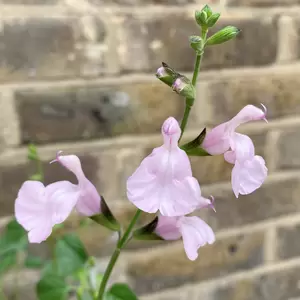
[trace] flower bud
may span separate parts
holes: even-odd
[[[211,46],[209,45],[214,45],[223,43],[234,38],[240,31],[239,29],[233,26],[227,26],[216,33],[209,38],[208,39],[206,43],[206,45]]]
[[[191,47],[198,53],[196,54],[201,54],[203,50],[203,41],[200,36],[190,36],[189,39]]]
[[[171,87],[173,84],[175,80],[178,76],[177,72],[176,72],[170,67],[165,63],[162,63],[162,67],[159,68],[156,73],[156,77],[160,80],[166,84]]]
[[[179,94],[187,98],[194,99],[195,97],[195,89],[191,82],[190,83],[189,79],[184,76],[181,76],[176,79],[172,86],[173,90]]]
[[[213,14],[208,18],[207,23],[207,27],[209,27],[209,28],[214,26],[218,20],[220,16],[220,13],[216,13],[214,14]]]
[[[209,17],[210,18],[212,15],[213,14],[211,8],[207,5],[205,5],[201,11],[196,11],[195,13],[195,17],[197,24],[203,27],[207,27],[207,22]]]
[[[211,9],[208,5],[205,5],[202,10],[202,11],[206,13],[208,18],[213,14],[212,10]]]
[[[207,20],[207,13],[204,11],[196,11],[195,14],[195,18],[198,25],[202,26],[206,26]]]

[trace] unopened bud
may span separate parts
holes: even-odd
[[[202,9],[201,11],[196,11],[195,13],[195,17],[197,24],[203,27],[207,27],[207,24],[208,20],[212,15],[213,14],[211,8],[207,5],[205,5]]]
[[[206,45],[214,45],[223,43],[234,38],[240,31],[239,29],[233,26],[227,26],[216,33],[209,38],[208,39],[206,43]]]
[[[212,10],[211,9],[208,5],[205,5],[202,10],[202,11],[206,13],[208,18],[213,14]]]
[[[163,66],[159,68],[156,73],[156,77],[166,84],[171,87],[178,76],[179,74],[165,63],[163,61],[162,65]]]
[[[174,81],[174,80],[173,76],[169,75],[164,67],[160,67],[157,71],[156,73],[156,77],[169,86],[173,86],[172,85]]]
[[[220,16],[220,13],[216,13],[214,14],[213,14],[208,18],[207,23],[207,27],[209,27],[209,28],[214,26],[218,20]]]
[[[195,89],[191,82],[190,83],[189,79],[184,76],[180,76],[182,77],[177,78],[173,84],[172,87],[174,91],[183,96],[187,98],[194,99],[195,97]]]
[[[207,20],[207,13],[204,11],[196,11],[195,14],[195,18],[198,25],[202,26],[206,26]]]
[[[203,41],[200,36],[190,36],[189,40],[190,42],[191,47],[199,54],[201,54],[203,51]]]

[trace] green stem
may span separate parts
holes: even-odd
[[[120,254],[123,247],[125,246],[128,239],[134,226],[136,223],[142,211],[138,209],[136,213],[131,221],[122,238],[120,239],[114,252],[112,255],[103,277],[99,290],[98,297],[97,295],[97,300],[103,300],[103,297],[107,283],[114,267]]]
[[[195,99],[187,98],[186,100],[186,104],[183,118],[181,124],[181,135],[179,141],[179,143],[181,139],[185,130],[188,120],[191,109],[194,103]],[[195,88],[196,87],[198,76],[200,69],[202,59],[204,52],[204,48],[203,51],[201,53],[197,54],[195,63],[194,68],[193,76],[192,80],[192,84]],[[203,41],[203,44],[205,44],[208,30],[206,28],[202,28],[202,33],[201,37]]]
[[[139,218],[142,211],[139,209],[138,209],[135,214],[128,227],[123,236],[118,243],[117,247],[118,246],[121,250],[124,247],[130,234],[138,219]]]

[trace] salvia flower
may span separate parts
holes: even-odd
[[[207,244],[212,244],[215,240],[215,236],[213,231],[209,225],[204,222],[201,218],[194,216],[189,217],[185,216],[177,217],[173,217],[159,216],[158,223],[155,232],[157,234],[166,240],[179,240],[182,236],[185,251],[188,258],[193,261],[197,259],[198,255],[198,249],[203,246]]]
[[[28,232],[28,238],[31,243],[40,243],[49,237],[54,226],[65,221],[75,207],[79,213],[88,216],[100,213],[100,204],[101,198],[92,184],[85,176],[82,170],[79,158],[74,155],[62,156],[58,155],[55,161],[59,161],[63,165],[75,174],[78,180],[77,186],[68,181],[60,181],[44,186],[41,182],[35,181],[28,181],[24,182],[18,193],[18,196],[15,202],[15,215],[17,220]]]
[[[127,195],[129,200],[140,209],[149,213],[155,213],[158,211],[165,216],[181,216],[190,213],[199,207],[203,207],[210,204],[210,200],[202,197],[200,187],[198,181],[193,177],[189,159],[186,153],[177,146],[181,131],[178,123],[172,116],[163,123],[162,132],[164,142],[162,146],[154,149],[150,155],[144,159],[140,165],[127,182]]]
[[[95,187],[85,176],[82,169],[80,160],[77,156],[73,155],[62,156],[60,151],[56,158],[53,162],[59,162],[63,166],[73,173],[77,177],[78,183],[76,186],[76,191],[73,197],[77,199],[76,206],[76,210],[81,214],[87,216],[91,216],[100,213],[100,206],[101,198],[97,191]]]
[[[267,176],[267,170],[264,159],[260,156],[255,155],[255,149],[252,141],[248,136],[235,132],[236,128],[240,125],[249,121],[262,120],[266,120],[266,109],[263,105],[264,111],[252,105],[247,105],[233,118],[227,122],[219,125],[207,133],[202,145],[205,150],[212,155],[224,154],[224,157],[227,162],[234,164],[231,179],[233,190],[236,197],[240,194],[244,195],[251,193],[261,186]]]

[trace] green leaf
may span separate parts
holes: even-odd
[[[88,259],[88,255],[86,250],[79,238],[76,234],[68,234],[63,236],[63,238],[58,241],[55,248],[55,257],[56,261],[55,262],[57,266],[57,271],[59,275],[64,277],[72,274],[82,268]]]
[[[24,250],[27,246],[28,244],[27,233],[19,223],[14,219],[7,224],[4,233],[0,238],[0,255],[1,255],[7,252],[20,250]]]
[[[91,216],[90,218],[99,224],[111,230],[115,231],[119,231],[120,229],[120,225],[114,216],[106,203],[104,198],[102,196],[101,203],[101,213],[97,215]]]
[[[187,151],[192,149],[197,148],[202,145],[203,142],[205,138],[206,134],[206,129],[205,127],[202,131],[195,139],[188,143],[180,147],[182,150]]]
[[[138,300],[137,296],[134,293],[126,284],[116,283],[105,293],[104,300]]]
[[[8,252],[3,255],[0,256],[0,276],[11,268],[17,264],[17,252],[15,251],[10,251],[12,252]]]
[[[158,222],[158,217],[154,217],[156,218],[151,222],[143,227],[138,229],[133,232],[133,236],[135,239],[142,240],[164,240],[154,232],[157,226]]]
[[[57,275],[57,270],[56,272],[55,266],[53,261],[49,261],[45,263],[43,267],[41,272],[42,276],[47,276],[52,274]]]
[[[36,256],[30,255],[28,255],[25,260],[24,263],[25,267],[32,269],[37,269],[41,268],[44,264],[45,263],[42,258]]]
[[[67,298],[68,292],[68,288],[64,280],[62,277],[51,274],[42,278],[38,283],[36,288],[37,292],[38,299],[41,300],[66,300]]]

